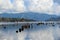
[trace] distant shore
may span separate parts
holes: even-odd
[[[26,21],[27,22],[32,21],[36,21],[36,20],[24,18],[0,18],[0,22],[22,22]]]
[[[4,25],[13,24],[18,24],[29,23],[29,24],[36,23],[46,23],[44,24],[48,23],[47,24],[59,23],[60,25],[60,22],[54,21],[46,21],[48,22],[42,21],[38,21],[34,22],[0,22],[0,25]]]

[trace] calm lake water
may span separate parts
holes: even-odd
[[[35,23],[32,24],[32,26],[31,24],[29,29],[24,29],[23,31],[19,32],[19,27],[20,29],[23,24],[13,25],[4,25],[0,26],[0,40],[60,40],[60,24],[55,24],[49,25],[51,24],[43,25],[38,25]]]

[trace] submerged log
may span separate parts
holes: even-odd
[[[21,28],[21,31],[24,31],[24,28]]]
[[[27,29],[30,28],[30,25],[28,24],[22,26],[23,29]]]
[[[18,31],[15,32],[18,33]]]
[[[21,32],[22,31],[19,27],[19,32]]]
[[[36,25],[44,25],[44,23],[39,23]]]
[[[6,27],[3,28],[6,29]]]

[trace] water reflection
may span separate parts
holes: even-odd
[[[51,24],[48,24],[46,25],[46,24],[44,24],[43,25],[39,23],[39,24],[34,23],[34,24],[30,24],[30,25],[28,24],[28,25],[27,24],[18,24],[18,25],[0,25],[0,40],[60,40],[60,24],[52,24],[52,25]],[[40,25],[39,24],[40,24]]]

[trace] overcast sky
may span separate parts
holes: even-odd
[[[4,13],[5,12],[12,13],[10,12],[15,13],[13,12],[17,13],[15,12],[21,12],[19,13],[24,12],[35,12],[44,13],[51,14],[60,15],[60,0],[0,0],[0,13]]]

